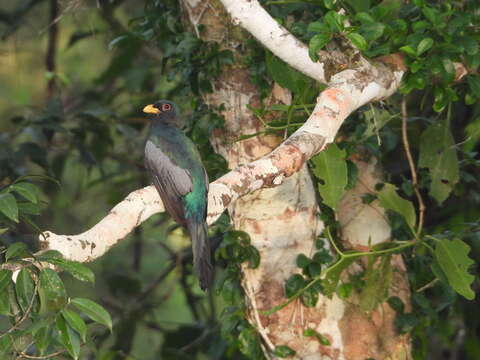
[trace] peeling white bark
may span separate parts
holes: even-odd
[[[297,39],[287,30],[271,17],[259,3],[257,0],[220,0],[232,17],[232,22],[243,27],[272,52],[297,70],[318,81],[324,83],[328,82],[326,81],[323,63],[312,62],[308,54],[308,50],[307,46]]]
[[[326,76],[323,63],[314,63],[309,59],[307,47],[276,22],[259,4],[257,0],[221,0],[236,22],[248,30],[268,48],[290,65],[318,81],[328,83],[329,87],[320,94],[312,114],[302,127],[267,155],[274,145],[252,138],[240,144],[226,145],[224,139],[213,140],[214,148],[224,156],[235,169],[209,185],[208,221],[211,225],[228,207],[236,227],[249,233],[253,243],[261,253],[261,267],[255,270],[244,269],[244,286],[249,304],[248,311],[250,320],[259,331],[267,347],[271,350],[278,345],[291,345],[297,352],[296,358],[309,360],[356,359],[349,354],[356,353],[348,344],[354,342],[345,334],[355,334],[354,328],[350,333],[345,328],[357,314],[349,314],[348,304],[335,296],[331,300],[321,296],[316,308],[306,308],[297,301],[267,318],[261,315],[261,310],[266,310],[285,301],[283,289],[284,280],[297,270],[295,259],[299,253],[312,254],[313,240],[324,227],[318,219],[313,186],[304,162],[332,143],[345,118],[362,105],[388,97],[398,89],[403,71],[394,72],[382,64],[373,65],[362,58],[352,68]],[[136,226],[164,208],[154,187],[150,186],[133,192],[96,225],[80,235],[66,236],[46,232],[46,240],[41,239],[45,248],[60,250],[67,258],[83,262],[92,260],[102,255],[112,246],[122,239]],[[343,201],[347,212],[338,211],[343,235],[355,246],[365,245],[365,229],[371,230],[368,236],[375,244],[389,237],[389,229],[380,216],[375,224],[369,222],[372,214],[357,204],[358,196],[352,193],[357,198]],[[209,95],[211,104],[225,104],[224,114],[230,132],[239,134],[245,130],[259,130],[252,126],[244,126],[252,117],[247,107],[255,96],[254,91],[225,86]],[[311,328],[328,337],[331,342],[331,346],[323,346],[315,339],[303,337],[303,330]],[[203,6],[198,0],[187,0],[194,14],[194,7]],[[289,102],[289,96],[277,88],[274,92],[279,92],[285,103]],[[369,346],[369,341],[359,344]],[[352,212],[347,211],[352,204]]]
[[[264,187],[273,187],[282,184],[285,179],[301,169],[304,162],[333,142],[340,126],[349,114],[364,104],[390,96],[397,91],[403,71],[392,72],[385,66],[374,66],[362,59],[355,69],[348,69],[330,77],[330,87],[321,93],[311,116],[293,135],[265,157],[242,166],[238,167],[214,182],[210,186],[208,210],[208,223],[214,222],[229,205],[240,197]],[[137,226],[154,214],[165,210],[153,186],[133,192],[113,209],[107,216],[91,229],[79,235],[57,235],[51,232],[46,232],[39,237],[44,248],[59,250],[66,258],[83,262],[92,260],[104,254],[112,246],[122,239]],[[285,61],[319,81],[325,82],[322,64],[310,62],[306,46],[278,24],[259,4],[257,0],[221,0],[227,9],[237,21]],[[247,97],[244,102],[248,103],[250,94],[239,94]]]
[[[90,229],[78,235],[57,235],[49,231],[42,233],[39,238],[42,249],[57,250],[66,258],[72,260],[82,262],[92,261],[101,256],[120,240],[124,238],[137,226],[154,214],[160,212],[164,212],[164,206],[160,199],[156,190],[153,186],[149,186],[130,193],[123,201],[118,204],[98,223]]]
[[[393,93],[398,86],[401,73],[396,73],[389,83],[387,74],[373,73],[373,79],[366,83],[359,83],[358,73],[346,70],[332,78],[333,86],[323,91],[318,98],[313,112],[305,124],[272,152],[260,159],[238,167],[210,184],[208,211],[208,222],[213,223],[231,203],[244,195],[266,187],[274,187],[283,183],[285,179],[301,169],[304,162],[323,149],[333,141],[342,123],[349,114],[360,106]],[[91,261],[105,253],[111,247],[153,214],[164,211],[163,205],[155,189],[151,186],[133,192],[113,209],[106,217],[89,230],[79,235],[57,235],[51,232],[46,232],[39,237],[43,247],[60,251],[66,258],[82,262]],[[388,83],[389,87],[382,87],[381,83]]]

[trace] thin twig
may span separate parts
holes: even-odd
[[[420,288],[414,291],[417,292],[421,292],[429,288],[434,286],[439,280],[440,279],[436,278],[434,279],[425,285]]]
[[[47,99],[49,99],[53,96],[55,88],[55,75],[56,65],[55,61],[57,45],[58,33],[58,24],[55,20],[57,19],[59,11],[59,5],[57,0],[50,0],[50,25],[48,33],[48,40],[47,51],[45,60],[46,70],[50,73],[50,77],[48,81],[47,88]]]
[[[200,319],[200,315],[197,308],[196,304],[198,299],[193,293],[190,287],[187,283],[187,275],[186,270],[184,266],[182,266],[181,269],[181,274],[180,283],[182,287],[182,289],[184,293],[185,299],[194,319],[197,323]]]
[[[34,289],[33,294],[28,307],[25,311],[23,315],[18,322],[17,322],[8,330],[4,333],[0,335],[0,339],[14,331],[27,319],[32,309],[34,302],[36,298],[38,287],[38,280],[36,280]]]
[[[20,352],[16,359],[20,359],[24,358],[29,359],[47,359],[55,357],[65,352],[65,350],[61,350],[47,355],[41,356],[35,356],[29,355],[23,352]]]
[[[190,343],[186,345],[178,350],[185,353],[199,345],[211,334],[217,330],[218,326],[219,325],[217,325],[212,328],[208,329],[209,328],[204,329],[200,335],[200,336],[195,339]]]
[[[138,302],[142,301],[149,296],[164,279],[175,269],[177,264],[173,261],[159,274],[159,276],[158,277],[154,279],[138,297]]]
[[[203,7],[200,11],[199,15],[195,18],[193,14],[193,9],[195,6],[191,7],[190,4],[185,1],[183,1],[184,7],[185,7],[190,21],[194,29],[197,38],[200,38],[200,33],[198,29],[198,26],[205,12],[209,6],[209,2],[207,0],[205,3]]]
[[[417,228],[417,232],[416,236],[419,237],[422,231],[423,227],[425,210],[426,208],[419,190],[417,174],[412,156],[408,139],[407,130],[407,122],[408,116],[405,95],[402,100],[401,106],[402,118],[402,140],[404,148],[410,169],[412,180],[412,185],[414,189],[418,202],[419,206],[419,220]]]

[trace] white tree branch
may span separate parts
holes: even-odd
[[[233,23],[241,26],[248,31],[267,48],[284,61],[294,68],[312,78],[322,83],[327,83],[324,68],[324,64],[320,62],[313,62],[308,55],[308,47],[294,36],[269,15],[257,0],[220,0],[232,18]]]
[[[375,81],[360,86],[351,83],[357,76],[356,72],[346,70],[331,80],[338,86],[326,89],[320,94],[313,112],[305,124],[272,152],[260,159],[238,167],[210,184],[208,211],[208,222],[213,223],[233,201],[244,195],[264,187],[272,187],[280,185],[285,178],[300,170],[304,162],[323,149],[327,144],[332,142],[342,123],[349,114],[360,106],[378,98],[391,94],[398,86],[398,79],[392,79],[390,88],[385,88]],[[44,232],[40,238],[42,248],[59,250],[66,258],[82,262],[91,261],[102,255],[111,247],[124,238],[137,226],[154,214],[165,210],[154,187],[150,186],[133,192],[111,210],[109,214],[88,231],[78,235],[57,235],[51,232]]]
[[[210,184],[207,221],[211,224],[224,212],[228,205],[240,197],[261,188],[279,186],[285,178],[299,171],[304,163],[333,141],[342,123],[349,114],[364,104],[387,97],[394,93],[398,88],[403,71],[394,71],[382,64],[372,65],[361,58],[355,65],[355,69],[347,69],[329,78],[329,87],[320,94],[313,112],[304,125],[273,151],[260,159],[238,167]],[[153,214],[164,211],[163,205],[153,185],[133,192],[124,200],[111,210],[109,214],[88,231],[78,235],[57,235],[51,232],[46,232],[39,238],[43,248],[59,250],[66,258],[82,262],[90,261],[100,256]],[[315,80],[323,81],[323,69],[317,64],[310,61],[305,46],[277,24],[260,6],[256,0],[221,0],[230,12],[236,12],[233,17],[255,35],[262,38],[266,46],[272,49],[280,49],[278,55],[298,69],[307,69]],[[292,56],[297,50],[301,53]]]

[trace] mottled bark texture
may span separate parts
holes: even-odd
[[[306,308],[297,300],[269,317],[261,315],[261,311],[269,309],[285,301],[284,290],[285,280],[298,270],[295,261],[298,254],[311,255],[314,251],[313,241],[324,227],[319,219],[314,187],[307,168],[304,164],[301,170],[287,178],[280,186],[270,189],[261,189],[240,198],[230,205],[229,212],[236,229],[246,231],[261,254],[260,268],[254,270],[245,268],[243,272],[243,284],[247,297],[249,319],[262,336],[266,357],[273,358],[272,351],[278,345],[286,345],[295,350],[297,359],[336,359],[357,360],[369,358],[380,359],[407,359],[410,352],[408,336],[396,334],[394,326],[395,312],[385,303],[369,314],[365,313],[357,304],[354,295],[351,301],[341,301],[335,294],[332,299],[321,297],[316,308]],[[204,97],[211,106],[224,106],[225,128],[216,130],[211,140],[215,150],[226,158],[231,168],[248,163],[263,156],[276,148],[282,139],[271,136],[259,136],[235,143],[239,135],[254,133],[262,129],[262,125],[248,109],[247,104],[256,108],[260,105],[259,95],[251,82],[248,69],[237,66],[225,68],[221,76],[214,83],[214,92]],[[357,186],[346,194],[338,210],[338,217],[346,247],[361,248],[361,244],[368,245],[368,237],[374,238],[375,243],[390,240],[390,229],[383,209],[376,203],[364,206],[361,197],[372,190],[381,177],[375,164],[357,161],[360,177]],[[205,40],[218,42],[233,51],[243,36],[236,32],[233,39],[229,38],[231,26],[222,8],[212,1],[210,10],[204,10],[205,3],[186,0],[182,3],[187,8],[190,19],[199,19],[198,12],[202,13],[201,23],[205,23],[207,31],[199,35]],[[401,257],[392,259],[396,271],[391,293],[409,302],[408,284]],[[289,92],[275,85],[268,101],[272,103],[290,103]],[[331,345],[323,347],[318,340],[302,336],[307,328],[314,329],[330,340]],[[357,265],[350,271],[359,271],[361,265]]]
[[[340,323],[341,332],[344,346],[343,350],[344,358],[349,360],[370,358],[375,359],[405,360],[410,359],[411,347],[409,334],[399,335],[395,329],[395,322],[396,312],[385,302],[381,303],[373,311],[365,311],[361,306],[360,294],[355,293],[344,301],[345,311]],[[340,224],[342,244],[347,250],[367,251],[371,246],[390,240],[391,232],[386,213],[377,200],[367,204],[362,200],[366,194],[375,195],[375,186],[382,180],[382,174],[375,158],[367,160],[358,158],[353,159],[359,171],[359,177],[354,188],[346,192],[337,209],[337,218]],[[406,311],[410,311],[410,292],[405,265],[400,255],[394,255],[391,260],[391,284],[388,289],[388,296],[398,296],[406,305]],[[366,269],[367,265],[367,257],[350,267],[342,279],[346,281],[350,275]]]
[[[257,270],[243,269],[243,284],[247,297],[249,319],[262,336],[266,357],[273,358],[272,351],[276,346],[287,345],[296,351],[296,359],[324,360],[409,359],[409,336],[396,334],[394,326],[395,313],[384,303],[371,312],[362,311],[358,293],[344,302],[335,295],[331,299],[321,296],[316,308],[306,308],[298,300],[266,318],[261,312],[284,302],[284,281],[297,270],[295,259],[300,252],[310,256],[314,250],[314,240],[324,226],[319,220],[314,187],[305,162],[332,141],[345,117],[366,103],[388,97],[397,90],[403,71],[398,67],[370,62],[357,55],[355,63],[342,64],[342,56],[321,53],[322,64],[310,64],[305,60],[300,68],[312,66],[315,80],[328,83],[328,88],[320,94],[315,108],[304,126],[287,139],[277,136],[261,136],[235,143],[239,135],[261,131],[261,124],[246,106],[258,107],[260,103],[258,91],[251,82],[248,67],[242,64],[242,45],[248,35],[233,25],[221,3],[228,3],[243,12],[237,20],[271,49],[279,46],[278,56],[304,49],[304,45],[289,34],[263,11],[264,23],[256,23],[248,20],[257,13],[247,13],[259,5],[257,0],[236,0],[240,6],[229,0],[181,0],[185,17],[197,35],[208,41],[215,41],[235,53],[235,65],[225,67],[220,77],[214,81],[214,91],[204,97],[212,107],[223,106],[222,114],[225,118],[225,128],[215,130],[211,140],[215,150],[224,156],[233,170],[210,185],[208,222],[213,222],[227,207],[236,228],[248,232],[261,255],[261,265]],[[100,256],[153,214],[165,210],[154,188],[150,186],[133,192],[96,225],[82,234],[69,236],[45,232],[41,241],[45,248],[58,250],[67,258],[85,262]],[[348,192],[337,210],[345,248],[366,249],[369,241],[376,243],[390,240],[390,229],[385,219],[384,210],[375,203],[364,205],[361,199],[363,194],[372,192],[380,176],[374,163],[358,160],[360,179],[356,188]],[[409,290],[401,257],[393,257],[392,287],[388,291],[408,302]],[[289,104],[291,95],[286,90],[273,86],[268,102]],[[309,327],[330,340],[330,345],[322,345],[315,338],[302,336]],[[360,262],[348,269],[352,274],[365,268],[365,262]],[[266,37],[264,32],[269,26],[276,29]],[[285,37],[292,48],[285,47]],[[295,62],[296,57],[288,57],[288,61]],[[198,24],[204,25],[201,33]]]

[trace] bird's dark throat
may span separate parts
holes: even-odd
[[[162,113],[155,116],[154,117],[152,121],[152,127],[157,128],[167,126],[178,128],[180,127],[178,121],[177,117],[173,114],[167,113]]]

